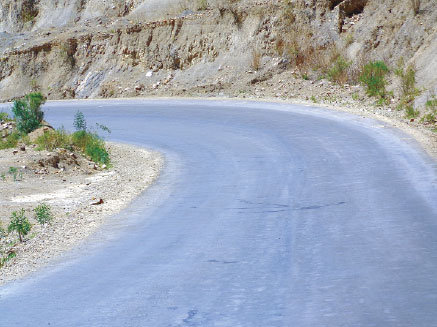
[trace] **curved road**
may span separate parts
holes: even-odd
[[[125,100],[118,101],[52,102],[46,106],[48,120],[69,127],[77,108],[85,113],[89,126],[99,121],[112,129],[111,140],[132,143],[161,150],[168,159],[160,179],[127,210],[112,218],[97,235],[47,268],[23,280],[0,287],[0,326],[230,326],[288,327],[343,326],[437,326],[437,182],[436,163],[426,156],[409,137],[378,122],[342,113],[329,112],[322,109],[280,104],[234,102]]]

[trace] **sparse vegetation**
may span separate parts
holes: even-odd
[[[428,111],[421,119],[421,122],[428,124],[432,124],[437,123],[437,99],[434,95],[431,100],[430,98],[426,103],[425,106]]]
[[[413,119],[419,116],[420,113],[417,109],[416,111],[412,105],[408,105],[405,107],[406,117],[406,118],[411,119]]]
[[[103,139],[95,132],[85,130],[86,128],[86,123],[85,118],[81,112],[77,112],[75,118],[74,125],[77,131],[72,134],[67,133],[63,128],[53,131],[48,131],[36,139],[36,143],[38,146],[37,150],[47,150],[52,151],[57,148],[63,148],[71,150],[75,148],[77,149],[89,157],[93,162],[103,165],[110,165],[110,158],[105,146]],[[105,126],[97,123],[97,128],[107,132],[111,131]]]
[[[12,148],[16,147],[21,136],[20,133],[16,132],[13,132],[9,134],[4,139],[0,138],[0,150]]]
[[[7,122],[12,120],[9,115],[8,113],[4,112],[0,112],[0,121],[4,121]]]
[[[330,80],[339,84],[344,84],[348,80],[348,76],[347,72],[349,67],[352,64],[340,55],[329,70],[327,74],[329,79]]]
[[[10,167],[8,172],[11,176],[12,175],[14,183],[15,182],[19,180],[22,180],[22,174],[23,173],[19,172],[18,168],[14,167]]]
[[[41,203],[34,210],[35,218],[38,222],[40,225],[50,224],[54,217],[53,216],[51,209],[47,204]]]
[[[386,82],[385,77],[389,70],[386,64],[382,61],[373,61],[375,62],[370,62],[363,67],[363,70],[360,76],[360,82],[364,85],[366,89],[366,93],[370,96],[374,96],[381,100],[387,99],[388,94],[386,90]]]
[[[432,124],[437,122],[436,118],[436,114],[434,113],[429,113],[425,114],[421,119],[421,122],[425,123]]]
[[[15,231],[18,234],[20,243],[21,242],[23,242],[23,237],[27,235],[30,231],[31,229],[31,225],[26,216],[25,215],[25,211],[26,210],[22,209],[21,210],[12,212],[11,216],[11,220],[9,225],[8,228],[8,232],[10,233]]]
[[[401,84],[401,90],[400,95],[401,101],[400,106],[404,107],[410,104],[414,101],[416,96],[420,94],[420,90],[416,86],[416,71],[413,65],[409,65],[406,69],[403,59],[401,59],[398,64],[398,68],[395,71],[395,75],[399,77]]]
[[[77,147],[83,152],[91,158],[91,160],[99,164],[110,165],[110,159],[109,154],[107,151],[103,140],[95,133],[84,131],[78,131],[72,134],[72,144]]]
[[[38,10],[36,6],[36,1],[34,0],[28,0],[23,2],[21,9],[21,17],[23,22],[26,23],[31,22],[35,19],[38,14]]]
[[[432,111],[437,110],[437,99],[434,95],[431,100],[430,98],[426,103],[425,105],[427,109],[432,110]]]
[[[52,131],[47,131],[42,135],[37,138],[35,142],[38,145],[37,150],[45,150],[52,151],[57,148],[63,148],[71,150],[72,149],[71,138],[69,134],[62,128]]]
[[[0,268],[4,266],[8,261],[16,257],[16,255],[15,251],[11,250],[9,250],[6,254],[6,256],[0,258]]]
[[[17,123],[17,127],[18,131],[26,134],[31,132],[41,126],[44,115],[43,111],[41,109],[41,105],[45,103],[46,99],[41,93],[37,92],[38,93],[31,93],[27,95],[23,98],[14,102],[12,110]]]

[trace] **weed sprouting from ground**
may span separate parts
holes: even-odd
[[[363,67],[363,70],[360,76],[360,82],[364,85],[366,89],[366,93],[370,96],[376,97],[380,99],[386,99],[388,94],[386,90],[386,82],[385,77],[389,71],[387,65],[382,61],[373,61],[375,62],[370,62]]]
[[[4,121],[7,122],[12,120],[8,113],[4,112],[0,112],[0,121]]]
[[[53,216],[51,209],[47,204],[41,203],[33,210],[35,215],[35,218],[38,222],[40,225],[50,224],[54,217]]]
[[[21,134],[17,132],[13,132],[6,137],[7,138],[1,139],[0,137],[0,150],[12,148],[16,147],[20,139],[21,135]]]
[[[350,67],[351,63],[341,56],[339,56],[333,65],[328,71],[327,75],[330,80],[339,84],[345,84],[348,79],[348,68]]]
[[[42,135],[37,138],[35,142],[38,145],[37,150],[45,150],[52,151],[57,148],[63,148],[71,150],[72,149],[71,142],[71,138],[69,134],[62,128],[52,131],[47,131]]]
[[[31,229],[31,225],[26,216],[25,215],[25,211],[26,210],[22,209],[21,210],[12,212],[11,216],[11,220],[9,225],[8,227],[8,231],[9,233],[14,232],[14,231],[18,233],[19,239],[21,243],[23,241],[23,237],[27,235],[30,231]]]
[[[415,108],[411,105],[409,105],[405,107],[406,117],[406,118],[411,119],[413,119],[419,116],[420,112],[414,109]]]
[[[102,164],[109,165],[110,161],[109,155],[105,147],[104,141],[95,133],[84,131],[78,131],[73,133],[71,138],[72,140],[72,144],[83,152],[91,158],[91,160],[97,163]]]

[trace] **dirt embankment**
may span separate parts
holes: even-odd
[[[341,0],[298,0],[294,1],[246,0],[235,1],[227,0],[194,1],[168,0],[163,2],[134,0],[124,2],[124,7],[117,1],[102,2],[91,0],[73,1],[68,5],[49,0],[34,1],[30,17],[26,0],[15,1],[13,6],[10,0],[0,0],[0,5],[9,16],[3,20],[3,32],[0,38],[0,99],[6,100],[21,96],[32,90],[40,90],[51,99],[78,98],[109,98],[158,96],[263,98],[310,102],[329,106],[358,107],[370,113],[376,112],[401,123],[427,130],[437,130],[436,119],[420,123],[421,118],[433,111],[424,105],[437,93],[437,59],[435,55],[437,47],[437,7],[434,0],[420,0],[418,9],[412,7],[413,1]],[[358,78],[364,64],[375,60],[383,60],[391,70],[386,78],[387,100],[376,106],[377,99],[367,95]],[[416,71],[414,80],[417,91],[399,111],[399,104],[405,100],[401,79],[395,73],[402,58],[405,67],[412,65]],[[406,118],[405,108],[411,106],[414,110],[411,117]],[[26,17],[28,21],[21,24],[16,23]],[[62,19],[49,19],[52,15]]]
[[[320,62],[331,59],[329,54],[319,50],[328,50],[334,46],[348,59],[358,64],[368,60],[383,60],[394,69],[401,58],[408,64],[414,64],[417,70],[417,85],[424,90],[416,103],[419,108],[432,93],[437,93],[437,78],[433,72],[437,69],[436,51],[437,47],[437,7],[434,0],[422,0],[416,12],[411,6],[411,1],[341,0],[253,1],[209,0],[206,6],[186,5],[197,1],[167,0],[158,9],[152,6],[156,1],[128,1],[121,7],[119,1],[108,1],[103,4],[95,0],[75,1],[63,5],[51,0],[32,1],[31,9],[27,0],[14,1],[14,6],[7,0],[0,0],[4,13],[10,12],[3,20],[3,32],[0,38],[0,99],[10,99],[27,93],[33,89],[39,89],[51,99],[70,98],[123,97],[193,93],[239,94],[261,81],[269,80],[280,72],[298,70],[294,77],[316,80],[321,76],[312,73]],[[307,67],[304,62],[315,50],[318,57]],[[255,79],[247,72],[263,72],[261,77]],[[58,13],[63,19],[48,19]],[[295,88],[288,93],[297,93]]]
[[[132,146],[109,143],[108,149],[111,155],[113,167],[108,169],[97,168],[95,164],[82,157],[69,153],[65,150],[48,151],[36,151],[31,146],[21,150],[9,149],[0,151],[0,172],[2,176],[0,183],[0,220],[6,228],[12,212],[25,208],[25,214],[32,224],[32,229],[22,243],[18,242],[16,233],[12,232],[6,238],[0,239],[2,258],[11,253],[15,255],[0,268],[0,284],[19,278],[39,268],[61,253],[71,248],[97,230],[107,217],[118,212],[125,207],[157,178],[164,161],[160,154]],[[35,221],[33,209],[41,202],[51,206],[54,218],[50,225],[40,225]],[[17,168],[11,172],[10,167]]]

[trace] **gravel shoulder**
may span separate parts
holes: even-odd
[[[6,180],[0,181],[0,220],[5,228],[9,219],[11,212],[22,208],[26,209],[26,215],[32,223],[32,229],[25,242],[14,245],[13,249],[17,256],[10,260],[1,268],[0,285],[12,280],[20,278],[40,268],[62,253],[72,248],[97,230],[104,222],[107,217],[119,212],[157,179],[164,162],[163,158],[159,153],[124,144],[107,143],[112,160],[112,167],[105,170],[96,170],[84,169],[69,173],[31,174],[25,172],[14,181],[10,175],[6,174]],[[0,167],[3,171],[9,166],[13,165],[25,170],[21,165],[25,158],[34,155],[30,149],[25,153],[13,153],[13,149],[1,151],[0,162]],[[51,225],[41,226],[33,218],[32,209],[40,202],[50,205],[55,217]],[[11,235],[1,245],[16,239],[16,235]]]

